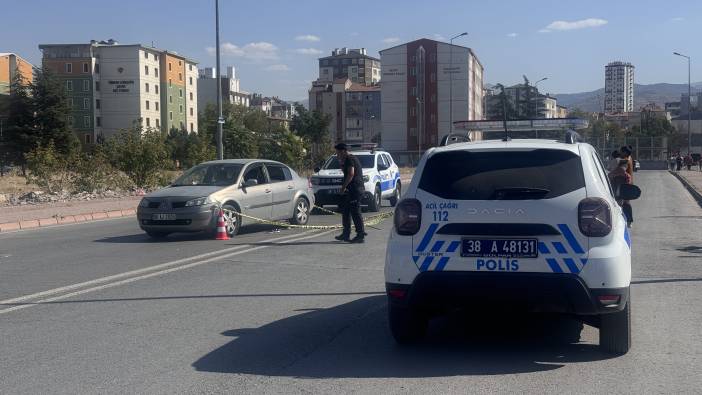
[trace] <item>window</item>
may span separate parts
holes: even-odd
[[[189,77],[189,84],[192,85],[193,85],[193,78],[191,77]]]
[[[273,183],[277,182],[281,182],[289,180],[286,175],[282,166],[276,165],[267,165],[266,166],[270,180]]]
[[[144,55],[145,59],[148,59],[148,52],[144,52]]]
[[[83,101],[83,109],[89,109],[90,105],[90,99],[88,98],[84,98]]]
[[[172,103],[172,97],[173,96],[169,95],[169,103]]]
[[[145,103],[146,109],[149,110],[150,108],[150,102],[147,100]]]
[[[72,97],[67,99],[67,103],[69,108],[73,108],[74,102]]]
[[[431,73],[430,76],[430,81],[432,82],[436,82],[436,75],[435,73]]]
[[[584,188],[585,184],[580,156],[567,151],[546,149],[537,149],[529,151],[513,151],[507,155],[503,152],[479,152],[453,151],[436,154],[428,160],[419,183],[419,188],[445,199],[476,200],[518,200],[549,199]]]
[[[92,142],[92,138],[91,134],[85,134],[84,137],[84,143],[87,144],[91,144]]]
[[[154,86],[155,90],[155,93],[158,94],[159,92],[159,86],[157,85]]]
[[[412,117],[416,116],[416,108],[413,106],[409,108],[410,116]]]
[[[74,120],[73,116],[68,115],[66,120],[68,125],[71,126],[73,126],[74,122]]]
[[[183,122],[181,120],[180,122],[180,130],[185,130],[185,127]]]
[[[172,81],[170,78],[168,81],[169,87],[173,86],[172,85]]]
[[[148,65],[146,65],[144,66],[145,74],[145,75],[149,75],[149,70]]]
[[[178,63],[179,67],[180,66],[182,65],[182,61],[179,60]]]
[[[65,72],[68,73],[72,73],[72,64],[70,63],[65,63]]]
[[[96,99],[95,106],[96,109],[100,109],[101,103],[100,104],[100,99]]]
[[[83,63],[83,73],[89,73],[89,64],[87,63]]]
[[[257,185],[267,184],[268,180],[261,164],[256,164],[258,165],[254,165],[247,170],[243,178],[245,181],[252,180],[252,179],[257,181]]]
[[[190,132],[194,132],[194,125],[191,121],[190,126]]]
[[[188,67],[189,67],[189,71],[192,71],[192,64],[189,64]]]
[[[181,105],[179,105],[179,111],[182,115],[183,111],[183,106]]]
[[[436,95],[434,94],[432,94],[430,100],[432,103],[436,101]]]
[[[149,83],[146,83],[145,86],[145,90],[147,93],[151,91],[150,90]]]
[[[183,95],[183,90],[181,89],[179,89],[179,97],[181,97],[182,99]]]
[[[179,81],[182,81],[183,80],[182,73],[179,73]]]
[[[84,127],[90,127],[90,116],[84,116],[83,119],[83,123]]]
[[[158,73],[158,68],[154,68],[154,74],[157,78],[159,74]]]
[[[90,81],[88,80],[83,80],[83,91],[89,91],[90,87]]]
[[[190,101],[193,101],[193,93],[191,92],[189,93]]]
[[[96,117],[96,126],[101,127],[101,117]]]
[[[413,96],[417,96],[417,87],[411,87],[410,92],[411,95]]]
[[[153,55],[154,59],[154,60],[158,61],[158,55],[156,54]],[[156,74],[157,76],[157,73]]]
[[[159,119],[156,119],[155,122],[155,126],[158,128],[160,128],[160,123]]]
[[[73,81],[69,80],[67,80],[66,83],[66,90],[68,91],[72,91],[73,89]]]
[[[150,127],[150,118],[147,117],[146,120],[146,126],[149,127]]]
[[[168,71],[172,71],[172,65],[170,61],[168,64]]]
[[[95,83],[95,89],[96,91],[100,91],[100,83],[101,82],[97,81]]]
[[[192,115],[193,117],[194,113],[192,106],[189,110],[190,114],[191,117]]]
[[[94,67],[95,69],[95,73],[98,74],[100,73],[100,68],[98,63],[96,63]]]
[[[159,109],[159,102],[155,102],[155,110],[158,111]]]
[[[173,119],[173,115],[172,111],[170,112],[169,113],[169,120],[172,120]]]
[[[409,128],[409,135],[412,137],[416,137],[417,135],[417,128],[413,127],[411,128]]]

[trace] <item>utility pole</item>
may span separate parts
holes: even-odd
[[[462,33],[455,36],[450,39],[450,59],[448,71],[449,71],[450,91],[450,105],[449,132],[450,135],[453,131],[453,106],[452,102],[453,98],[452,88],[453,88],[452,78],[453,72],[452,73],[453,61],[453,40],[462,36],[466,36],[468,35],[467,31]]]
[[[534,83],[535,91],[535,109],[534,118],[538,118],[539,117],[538,110],[539,98],[538,87],[538,83],[544,81],[548,79],[548,77],[544,77]]]
[[[691,114],[692,110],[691,103],[691,57],[677,52],[674,52],[673,54],[687,59],[688,65],[688,146],[687,153],[691,156]]]
[[[224,121],[222,113],[222,97],[221,76],[220,53],[219,24],[219,1],[215,0],[216,26],[216,69],[217,99],[218,116],[217,123],[216,143],[217,159],[222,161],[223,157],[223,125]]]

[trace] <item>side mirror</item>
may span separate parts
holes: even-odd
[[[316,173],[317,173],[321,170],[320,167],[316,167],[312,170]]]
[[[639,198],[641,194],[641,190],[638,186],[631,184],[623,184],[619,186],[618,199],[625,200],[634,200]]]
[[[245,188],[250,187],[256,186],[258,185],[258,181],[255,179],[249,179],[245,181],[243,185]]]

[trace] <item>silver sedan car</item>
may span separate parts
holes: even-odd
[[[137,212],[139,227],[152,237],[159,238],[175,232],[215,232],[220,206],[223,210],[227,234],[231,237],[237,234],[243,224],[256,222],[237,215],[239,213],[266,220],[288,220],[294,224],[303,225],[307,223],[314,203],[314,195],[308,180],[299,176],[294,170],[279,162],[254,159],[238,159],[206,162],[191,168],[169,186],[146,195],[140,203]]]

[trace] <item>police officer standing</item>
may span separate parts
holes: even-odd
[[[365,235],[364,227],[360,204],[364,189],[362,167],[359,160],[353,155],[348,152],[348,147],[345,143],[340,143],[335,146],[337,159],[343,172],[344,176],[343,184],[341,190],[343,195],[342,210],[342,217],[343,231],[341,235],[334,237],[338,240],[343,241],[348,241],[352,243],[363,243]],[[353,221],[356,232],[356,236],[350,240],[351,220]]]

